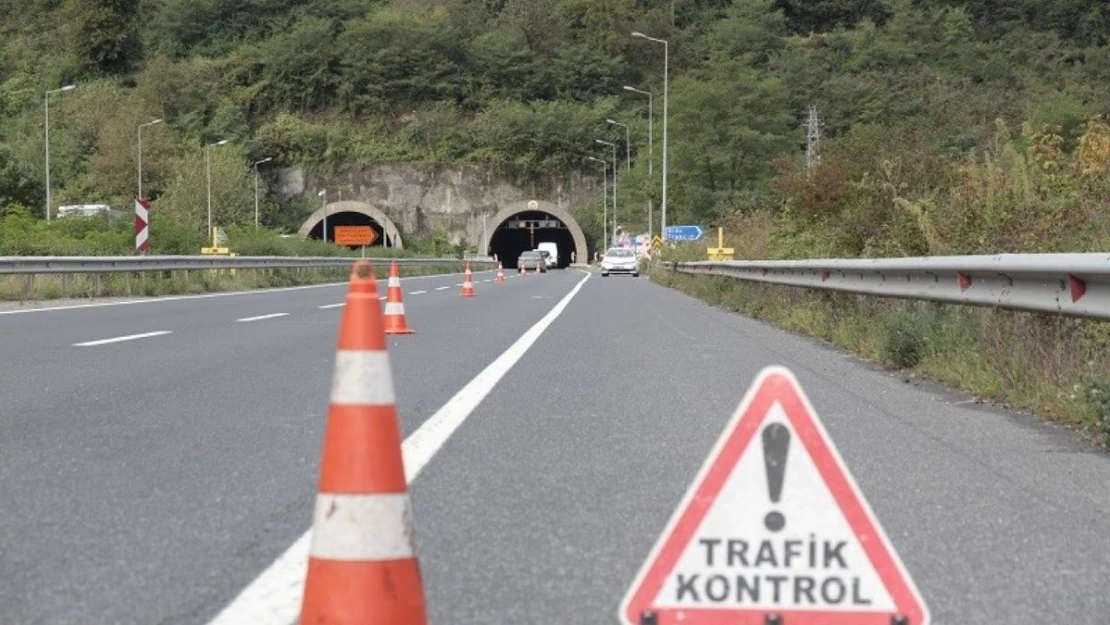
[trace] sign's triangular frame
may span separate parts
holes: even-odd
[[[786,624],[820,622],[827,625],[890,625],[894,616],[905,616],[907,625],[929,625],[931,618],[926,604],[793,373],[785,367],[771,365],[760,372],[742,400],[673,513],[621,602],[618,615],[624,625],[640,625],[641,612],[649,610],[655,613],[658,625],[667,625],[676,621],[675,612],[684,612],[684,622],[693,624],[764,625],[767,615],[778,614]],[[877,612],[862,613],[721,606],[712,608],[681,609],[651,606],[708,512],[732,471],[744,455],[775,403],[780,405],[855,535],[867,534],[874,539],[860,544],[894,603],[896,614]]]

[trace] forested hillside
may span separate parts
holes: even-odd
[[[659,196],[663,46],[629,36],[634,29],[670,41],[670,222],[729,222],[762,236],[746,250],[767,255],[895,254],[1105,248],[1109,235],[1103,207],[1110,194],[1110,128],[1094,118],[1110,104],[1110,10],[1099,0],[674,0],[637,0],[0,0],[0,211],[43,213],[43,93],[76,82],[77,90],[51,95],[51,175],[56,203],[129,203],[135,192],[136,127],[159,117],[168,123],[144,130],[145,189],[159,217],[203,230],[205,144],[231,139],[211,152],[220,224],[253,221],[252,162],[262,158],[332,171],[388,161],[478,163],[514,180],[575,169],[598,174],[585,155],[607,156],[595,137],[623,143],[624,133],[604,123],[607,116],[632,125],[634,171],[621,179],[622,222],[641,228],[645,195]],[[804,121],[812,105],[823,123],[819,165],[806,169]],[[647,98],[621,89],[626,84],[655,93],[655,179],[647,179]],[[263,218],[270,226],[292,228],[305,208],[266,201]]]

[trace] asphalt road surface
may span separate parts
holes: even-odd
[[[410,436],[507,350],[519,357],[438,449],[425,453],[426,465],[411,483],[419,555],[433,624],[615,623],[619,601],[745,390],[762,366],[784,364],[798,377],[927,603],[935,623],[1027,625],[1105,623],[1110,604],[1110,457],[1086,448],[1066,430],[972,404],[941,390],[908,384],[836,350],[715,309],[645,280],[564,270],[492,284],[490,273],[477,274],[477,298],[460,298],[458,276],[404,279],[406,314],[418,334],[389,340],[404,435]],[[344,287],[322,287],[0,315],[0,624],[211,624],[310,527],[323,425]],[[517,341],[539,322],[544,331],[523,349]],[[296,588],[285,588],[285,605],[297,605]]]

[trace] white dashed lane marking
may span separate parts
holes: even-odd
[[[172,333],[172,331],[156,331],[145,333],[118,337],[73,344],[76,347],[89,347],[129,341],[158,336],[167,335]]]
[[[271,314],[237,319],[237,322],[241,323],[258,321],[284,317],[289,315],[289,313],[275,313]]]

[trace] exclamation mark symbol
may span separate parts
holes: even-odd
[[[771,423],[765,427],[762,433],[762,439],[766,474],[770,499],[773,504],[778,504],[781,499],[786,462],[790,441],[790,431],[786,426],[780,423]],[[784,528],[786,519],[782,513],[774,510],[765,515],[765,527],[772,532],[777,532]]]

